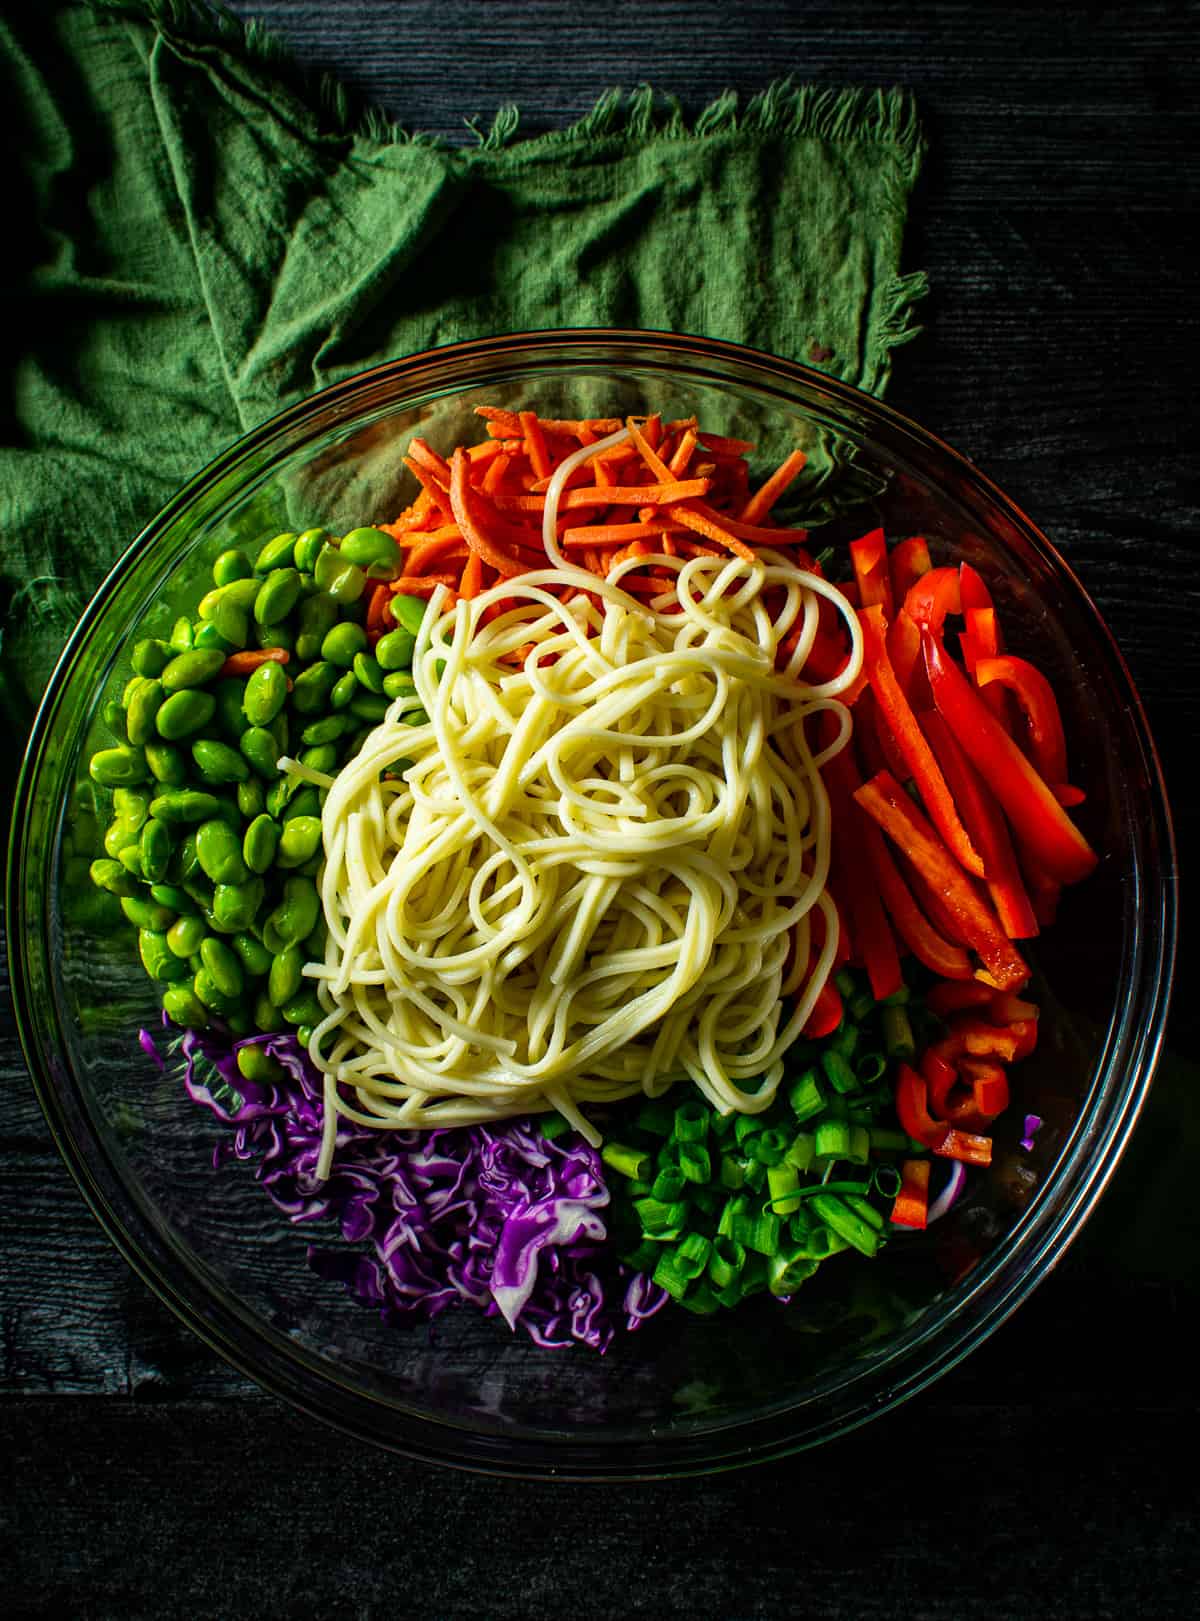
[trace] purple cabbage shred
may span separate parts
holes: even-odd
[[[610,1201],[598,1152],[576,1133],[548,1141],[529,1120],[429,1131],[373,1130],[342,1120],[329,1178],[320,1182],[315,1175],[322,1138],[323,1100],[321,1077],[292,1034],[272,1034],[238,1040],[211,1030],[182,1033],[185,1091],[234,1131],[214,1152],[213,1161],[258,1159],[257,1177],[273,1201],[294,1224],[334,1219],[351,1249],[308,1247],[312,1270],[391,1319],[429,1320],[462,1301],[523,1328],[540,1347],[583,1344],[603,1354],[619,1327],[634,1331],[669,1298],[647,1275],[633,1272],[611,1256],[602,1212]],[[271,1084],[249,1081],[237,1067],[237,1052],[257,1044],[282,1067],[284,1078]],[[242,1103],[232,1108],[216,1096],[197,1060],[205,1059]],[[149,1051],[154,1043],[144,1030],[138,1038]]]
[[[1028,1114],[1024,1117],[1023,1128],[1024,1134],[1020,1141],[1021,1148],[1027,1152],[1032,1151],[1034,1144],[1034,1137],[1044,1124],[1043,1119],[1035,1114]]]

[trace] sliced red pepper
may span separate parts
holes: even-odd
[[[866,857],[896,931],[915,957],[932,971],[947,980],[972,981],[972,968],[969,956],[961,946],[940,934],[919,907],[898,868],[879,828],[873,821],[863,821],[863,840]]]
[[[877,887],[860,854],[864,826],[871,825],[852,797],[861,782],[850,751],[847,747],[826,762],[823,771],[830,798],[834,866],[847,900],[851,939],[870,980],[872,992],[878,1002],[902,989],[904,980],[894,936]]]
[[[908,592],[919,579],[930,571],[932,562],[927,542],[924,537],[917,535],[900,540],[892,549],[890,557],[893,602],[898,605],[903,603]]]
[[[984,876],[984,866],[965,829],[944,778],[892,669],[885,643],[885,624],[879,607],[864,608],[860,614],[864,641],[864,666],[882,720],[886,723],[905,761],[927,813],[958,862],[975,876]],[[957,574],[951,570],[955,585],[957,590]],[[924,579],[913,590],[921,589]]]
[[[861,734],[865,754],[869,761],[878,761],[876,769],[887,769],[899,780],[907,780],[909,773],[908,763],[899,748],[890,728],[881,714],[874,692],[869,689],[860,701],[861,716],[856,713],[856,733]],[[867,668],[864,659],[864,675]]]
[[[888,653],[898,683],[914,711],[927,707],[931,702],[923,661],[920,627],[902,609],[888,625],[886,641]]]
[[[936,1120],[930,1115],[927,1104],[927,1088],[925,1078],[902,1061],[897,1067],[896,1108],[900,1124],[909,1137],[939,1152],[948,1132],[947,1124]]]
[[[922,1230],[927,1226],[929,1186],[932,1166],[929,1160],[907,1159],[901,1165],[901,1186],[894,1203],[891,1218],[892,1224]]]
[[[974,673],[975,680],[982,692],[996,681],[1013,694],[1025,717],[1031,757],[1035,766],[1053,792],[1068,782],[1065,735],[1057,702],[1049,682],[1033,664],[1012,655],[979,658]]]
[[[1029,970],[1005,934],[989,902],[980,895],[955,862],[930,823],[889,774],[880,773],[859,789],[854,797],[907,856],[954,916],[966,943],[975,950],[1001,989],[1014,989],[1028,981]]]
[[[997,993],[977,981],[968,982],[948,981],[935,986],[926,994],[925,1002],[928,1009],[943,1018],[966,1009],[989,1006]]]
[[[990,1002],[989,1013],[994,1022],[1001,1025],[1021,1022],[1036,1021],[1039,1015],[1039,1009],[1036,1004],[1009,993],[993,994]]]
[[[887,546],[883,528],[876,528],[849,544],[850,558],[859,590],[859,600],[862,607],[877,605],[881,607],[886,618],[890,620],[893,613],[891,579],[889,571]]]
[[[940,634],[947,614],[961,614],[961,589],[959,571],[952,567],[937,567],[925,573],[907,592],[902,605],[905,612],[922,628],[929,628]]]
[[[991,1137],[972,1134],[951,1127],[946,1133],[941,1145],[933,1150],[940,1156],[959,1160],[965,1163],[981,1166],[990,1165],[992,1157],[992,1141]]]
[[[925,661],[935,702],[958,742],[999,801],[1013,829],[1041,869],[1062,882],[1075,882],[1089,875],[1099,859],[1077,827],[1070,821],[1048,786],[989,711],[937,637],[927,632],[924,638]]]
[[[1031,938],[1039,933],[1037,920],[1023,883],[1012,841],[998,804],[959,747],[943,717],[935,710],[918,717],[975,847],[979,850],[985,866],[985,881],[1001,923],[1009,939]]]
[[[994,606],[990,592],[979,573],[969,563],[961,562],[959,568],[961,613],[965,616],[973,610],[992,610]]]
[[[905,880],[919,905],[939,932],[947,939],[961,946],[967,945],[961,923],[947,906],[944,899],[906,855],[898,850],[897,860]]]
[[[990,603],[985,607],[969,607],[964,603],[965,630],[960,636],[960,648],[965,668],[972,682],[976,681],[976,668],[980,659],[998,656],[1004,651],[996,613]],[[1004,688],[993,684],[983,696],[985,704],[1010,736],[1014,728],[1008,696]]]
[[[921,1073],[927,1084],[928,1107],[937,1118],[944,1115],[950,1094],[958,1078],[957,1066],[933,1048],[923,1054],[920,1066]]]
[[[801,1033],[809,1039],[815,1040],[831,1034],[841,1022],[843,1011],[841,995],[832,980],[828,980],[818,995],[808,1019]]]

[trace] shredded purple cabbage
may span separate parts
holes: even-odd
[[[350,1244],[370,1244],[366,1250],[308,1248],[308,1262],[321,1277],[339,1282],[355,1297],[378,1308],[384,1317],[426,1320],[464,1300],[523,1329],[542,1347],[581,1343],[604,1353],[621,1324],[631,1332],[666,1303],[666,1291],[612,1259],[602,1210],[610,1203],[599,1154],[578,1133],[548,1141],[529,1120],[424,1132],[368,1129],[343,1120],[339,1125],[330,1177],[320,1182],[315,1175],[322,1137],[323,1102],[320,1076],[292,1034],[273,1034],[238,1040],[211,1030],[183,1033],[184,1085],[190,1097],[235,1130],[214,1152],[214,1164],[259,1157],[258,1178],[274,1202],[295,1224],[332,1217]],[[246,1080],[237,1067],[237,1051],[257,1044],[284,1069],[285,1079],[267,1085]],[[241,1098],[241,1107],[226,1108],[196,1065],[202,1057]]]
[[[1033,1139],[1044,1123],[1042,1118],[1034,1114],[1028,1114],[1024,1116],[1023,1128],[1024,1134],[1020,1140],[1020,1147],[1027,1152],[1031,1151],[1035,1145]]]

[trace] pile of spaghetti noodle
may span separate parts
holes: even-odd
[[[642,438],[636,422],[560,456],[538,482],[544,566],[510,570],[469,593],[435,585],[413,657],[414,698],[399,700],[329,787],[323,813],[326,958],[308,966],[327,1011],[309,1047],[325,1078],[327,1160],[339,1116],[376,1127],[460,1126],[556,1108],[593,1141],[599,1138],[583,1107],[665,1089],[688,1077],[718,1109],[754,1112],[769,1105],[782,1074],[782,1055],[800,1032],[830,972],[837,943],[837,914],[826,892],[830,845],[829,805],[818,769],[850,736],[843,695],[859,678],[862,639],[853,609],[792,546],[671,544],[672,532],[697,528],[676,518],[656,529],[653,501],[640,505],[646,542],[609,558],[603,576],[570,560],[573,532],[559,511],[573,480],[594,478],[596,460]],[[466,452],[459,448],[436,486],[475,557],[481,515],[464,483]],[[809,659],[830,616],[843,620],[850,654],[832,677],[816,679]],[[821,710],[834,716],[819,729],[805,723]]]

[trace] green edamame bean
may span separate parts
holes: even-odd
[[[173,856],[169,876],[171,880],[185,887],[192,881],[202,878],[195,847],[195,832],[193,828],[185,834]]]
[[[273,958],[260,941],[251,932],[243,931],[234,936],[231,943],[247,973],[255,977],[268,975]]]
[[[311,932],[320,914],[320,898],[315,885],[310,878],[295,876],[285,882],[283,899],[271,915],[271,921],[285,946],[299,943]],[[264,944],[270,946],[264,931]]]
[[[178,654],[166,665],[161,676],[162,687],[170,694],[201,686],[214,677],[225,661],[225,653],[217,649],[194,648],[190,651]]]
[[[265,812],[277,820],[282,817],[294,791],[294,780],[286,777],[281,777],[267,790],[265,800]]]
[[[255,572],[261,575],[277,568],[288,566],[292,563],[297,537],[294,532],[283,532],[276,535],[262,547],[255,562]]]
[[[221,1016],[228,1016],[237,1007],[237,996],[228,994],[217,985],[207,968],[203,967],[193,976],[192,989],[197,1000],[205,1007]]]
[[[241,854],[241,841],[229,823],[219,816],[201,823],[196,832],[196,854],[201,869],[214,884],[241,884],[249,876]]]
[[[113,789],[112,800],[114,814],[117,819],[132,823],[135,827],[140,828],[150,813],[151,793],[141,787],[129,787],[121,786]]]
[[[276,822],[264,812],[256,817],[245,830],[242,848],[243,861],[250,872],[258,874],[266,872],[273,863],[279,843],[281,830]]]
[[[118,745],[111,748],[101,750],[93,754],[89,763],[89,773],[92,779],[103,786],[112,787],[137,783],[145,780],[149,773],[142,749],[126,745]]]
[[[100,716],[102,723],[111,736],[123,743],[127,741],[125,726],[125,710],[123,705],[115,700],[108,700],[102,705]]]
[[[204,939],[199,948],[199,953],[203,964],[217,989],[226,997],[235,998],[240,995],[244,985],[244,975],[242,966],[235,952],[215,937],[209,936]]]
[[[255,1002],[252,1016],[256,1028],[263,1033],[286,1030],[286,1023],[279,1009],[275,1007],[265,992],[258,996]]]
[[[325,1012],[315,990],[302,990],[280,1009],[284,1017],[289,1023],[296,1025],[309,1026],[317,1024],[324,1018]]]
[[[151,774],[158,784],[169,787],[178,787],[186,781],[187,767],[183,756],[179,750],[155,737],[145,743],[145,758]]]
[[[330,704],[335,711],[344,709],[349,704],[356,694],[359,688],[358,678],[352,669],[346,672],[335,684],[331,690],[329,700]]]
[[[405,723],[414,728],[430,725],[430,718],[426,710],[419,706],[409,710],[405,716]]]
[[[103,844],[106,855],[114,859],[119,859],[122,850],[132,845],[136,846],[140,841],[140,824],[135,824],[118,818],[106,829],[103,839]]]
[[[89,873],[91,880],[97,887],[117,896],[128,896],[136,893],[137,886],[134,880],[117,859],[99,858],[90,862]]]
[[[351,531],[343,538],[340,548],[341,555],[347,562],[359,566],[371,580],[391,580],[399,573],[401,564],[401,551],[395,539],[384,531],[371,527],[363,527]]]
[[[173,656],[175,651],[168,642],[155,638],[147,638],[138,641],[132,650],[131,663],[135,672],[143,677],[158,678]]]
[[[295,679],[291,696],[292,707],[300,714],[318,714],[326,709],[331,691],[339,676],[339,672],[336,666],[326,661],[321,661],[313,664]]]
[[[282,708],[287,696],[287,677],[283,667],[272,660],[261,665],[251,674],[246,683],[242,698],[242,706],[245,717],[251,726],[264,727],[270,724]]]
[[[344,670],[351,667],[357,654],[364,652],[367,646],[366,632],[361,626],[345,619],[336,624],[328,631],[321,645],[321,658]]]
[[[323,915],[318,918],[314,928],[302,944],[300,948],[305,961],[320,960],[324,955],[327,941],[328,929]]]
[[[227,593],[235,588],[226,586],[212,608],[211,623],[229,648],[240,650],[246,646],[249,634],[250,613]]]
[[[265,886],[261,878],[255,875],[240,884],[217,884],[214,891],[211,913],[218,928],[223,932],[243,932],[252,926],[263,902]]]
[[[272,570],[261,585],[254,604],[254,619],[258,624],[268,626],[276,624],[288,616],[301,596],[301,582],[299,573],[294,568],[280,567]]]
[[[165,877],[172,852],[172,841],[167,824],[152,816],[144,825],[141,834],[139,851],[142,871],[145,878],[153,883],[157,883]]]
[[[368,652],[360,652],[355,657],[352,667],[357,680],[366,691],[380,695],[384,690],[385,673],[374,656]]]
[[[140,840],[136,840],[120,848],[117,858],[121,865],[136,878],[144,878],[141,859]]]
[[[217,586],[225,586],[237,580],[246,578],[252,574],[253,567],[247,554],[241,548],[231,548],[220,554],[214,562],[212,572],[214,581]]]
[[[303,573],[311,574],[321,550],[329,539],[327,531],[319,527],[304,530],[298,537],[294,549],[294,566]]]
[[[243,704],[246,682],[238,678],[227,678],[218,682],[214,690],[217,708],[217,718],[222,731],[229,737],[235,739],[239,737],[244,726]]]
[[[199,951],[200,946],[206,934],[206,926],[199,916],[193,914],[179,917],[166,933],[166,942],[170,951],[184,963]]]
[[[366,585],[366,576],[361,569],[344,559],[337,548],[327,544],[318,555],[314,568],[314,577],[318,588],[338,603],[353,603],[362,595]]]
[[[149,895],[154,902],[167,908],[180,915],[194,915],[196,909],[195,904],[184,890],[175,885],[164,882],[155,882],[150,885]]]
[[[129,702],[135,693],[147,678],[139,674],[134,674],[127,682],[122,691],[121,702],[127,708]]]
[[[282,819],[284,823],[297,817],[319,817],[322,803],[321,792],[314,785],[304,784],[294,793],[283,810]]]
[[[194,649],[208,651],[219,651],[223,658],[235,649],[235,644],[229,641],[212,622],[206,622],[195,632]]]
[[[325,635],[338,621],[337,605],[329,597],[319,594],[304,599],[299,609],[295,652],[298,659],[307,662],[317,658]]]
[[[287,950],[274,958],[269,971],[267,991],[271,1001],[281,1008],[297,994],[301,987],[304,961],[298,946],[290,946]]]
[[[139,928],[144,928],[163,933],[170,928],[175,920],[175,914],[169,909],[137,896],[123,896],[120,900],[121,908],[127,919]]]
[[[298,757],[300,762],[311,770],[324,773],[331,773],[335,771],[338,763],[338,749],[336,744],[330,743],[301,750]]]
[[[289,752],[291,732],[287,710],[281,710],[268,729],[275,742],[277,753],[277,758]]]
[[[164,685],[158,680],[153,678],[144,678],[138,689],[133,693],[126,710],[126,733],[131,744],[142,745],[153,738],[155,715],[165,695]]]
[[[182,961],[169,949],[167,934],[143,928],[139,930],[138,942],[141,961],[150,978],[166,981],[179,981],[188,976],[188,965]]]
[[[415,638],[419,631],[427,608],[427,603],[421,598],[400,594],[393,597],[391,603],[392,612],[400,627],[408,632]]]
[[[255,778],[250,778],[239,783],[236,790],[236,803],[239,814],[244,822],[250,822],[263,811],[265,803],[265,794],[262,784]]]
[[[272,779],[278,775],[277,761],[280,756],[275,739],[270,731],[260,727],[252,727],[242,732],[238,742],[241,752],[255,771],[265,778]],[[268,810],[271,803],[268,798]]]
[[[270,626],[266,626],[256,623],[253,629],[254,640],[259,647],[265,649],[280,648],[290,652],[294,649],[295,633],[285,620]]]
[[[155,723],[159,736],[168,741],[178,741],[203,729],[211,720],[217,704],[211,693],[196,689],[186,689],[174,693],[165,700],[158,710]]]
[[[208,1022],[206,1009],[196,996],[190,984],[171,984],[163,994],[162,1001],[163,1010],[175,1024],[187,1028],[200,1029],[206,1026]]]
[[[396,671],[388,674],[383,681],[383,694],[390,700],[415,695],[415,684],[411,675],[408,671]]]
[[[218,813],[219,800],[210,793],[192,789],[176,789],[156,796],[149,804],[150,815],[159,820],[173,825],[198,823],[209,819]]]
[[[221,742],[208,738],[195,741],[191,749],[192,758],[202,778],[211,783],[223,784],[244,782],[249,776],[249,767],[244,757],[236,750]]]
[[[276,864],[281,868],[286,869],[304,866],[320,848],[322,830],[320,820],[313,816],[298,816],[284,821],[276,856]]]
[[[300,740],[303,745],[312,746],[334,742],[355,725],[353,719],[344,715],[332,714],[309,724],[301,732]]]
[[[191,622],[186,616],[180,616],[175,622],[170,636],[168,645],[177,652],[187,651],[192,647],[194,634]]]
[[[244,1078],[252,1082],[265,1083],[277,1082],[283,1078],[285,1072],[282,1066],[268,1055],[261,1045],[243,1046],[238,1052],[236,1061],[239,1072]]]
[[[390,707],[390,702],[385,696],[364,692],[353,700],[349,706],[350,713],[365,721],[376,724],[384,719]]]
[[[375,647],[375,659],[383,671],[388,672],[410,669],[415,648],[415,635],[406,629],[396,629],[381,637]]]

